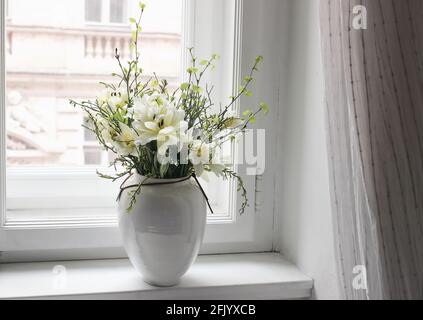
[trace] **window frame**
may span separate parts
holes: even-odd
[[[125,256],[121,243],[116,217],[103,216],[83,219],[46,219],[35,221],[8,221],[6,214],[6,167],[6,135],[2,134],[0,142],[0,261],[45,260],[116,257]],[[208,219],[205,237],[201,252],[204,254],[271,251],[273,244],[273,210],[257,213],[256,193],[260,177],[244,175],[247,166],[241,165],[237,167],[242,176],[249,194],[250,205],[244,215],[240,216],[237,211],[240,204],[240,197],[232,198],[232,208],[228,215],[212,215]],[[233,53],[230,59],[234,67],[231,84],[231,90],[236,90],[239,86],[241,75],[246,73],[249,66],[242,64],[243,53],[242,48],[243,13],[243,0],[232,0],[234,8]],[[206,0],[184,0],[183,32],[184,38],[184,47],[190,47],[196,45],[196,39],[204,37],[197,29],[202,23],[198,17],[199,3]],[[25,178],[29,176],[36,180],[39,175],[45,175],[52,179],[71,178],[76,188],[84,184],[92,173],[85,170],[71,170],[67,172],[59,172],[49,169],[49,173],[27,169],[15,174],[15,178]],[[0,132],[5,132],[5,50],[4,46],[5,22],[4,1],[2,0],[0,12],[1,30],[1,71]],[[188,64],[188,57],[184,56],[182,64],[183,71]],[[232,195],[236,194],[235,182],[232,182]],[[101,203],[104,199],[84,199]],[[102,209],[115,211],[112,207]],[[235,154],[241,150],[234,149]],[[99,208],[93,204],[92,208]]]

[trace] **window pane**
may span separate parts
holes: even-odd
[[[95,134],[90,130],[86,128],[84,128],[84,138],[86,142],[96,142],[97,140],[97,138]]]
[[[94,163],[93,156],[86,153],[84,147],[91,138],[87,136],[82,125],[85,119],[81,111],[69,106],[69,99],[93,99],[102,88],[100,81],[113,82],[112,73],[118,71],[118,66],[114,58],[114,49],[119,48],[122,58],[128,60],[131,56],[130,49],[131,29],[127,28],[118,29],[112,26],[102,25],[98,27],[87,25],[85,19],[96,20],[101,14],[101,0],[60,0],[44,0],[40,1],[26,0],[9,1],[11,15],[6,24],[7,41],[6,66],[7,147],[7,160],[9,166],[35,165],[48,166],[82,166]],[[141,62],[145,79],[149,79],[155,71],[159,76],[167,79],[174,89],[180,81],[182,0],[146,0],[148,8],[144,15],[143,28],[149,35],[141,39],[143,54]],[[110,1],[114,18],[138,15],[138,0]]]
[[[100,165],[101,163],[102,157],[102,153],[100,148],[98,147],[85,146],[84,149],[84,157],[86,164],[95,165]]]
[[[126,23],[128,19],[126,15],[128,4],[126,0],[110,0],[110,22],[113,23]]]
[[[102,1],[104,0],[85,0],[85,20],[91,22],[101,22],[102,12]]]

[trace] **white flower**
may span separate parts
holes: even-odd
[[[194,140],[192,144],[190,150],[190,158],[191,162],[195,165],[200,164],[208,164],[210,161],[210,145],[206,143],[201,140]]]
[[[212,172],[218,177],[222,176],[222,174],[225,169],[230,162],[229,158],[223,155],[221,149],[218,144],[214,143],[206,143],[201,140],[194,140],[190,147],[189,158],[192,164],[197,175],[207,181],[209,181],[208,175],[208,171]]]
[[[138,137],[135,131],[125,124],[123,123],[119,123],[120,133],[118,133],[116,137],[113,140],[113,144],[119,154],[124,155],[137,155],[137,153],[135,141],[136,141]]]
[[[203,176],[205,172],[204,169],[204,165],[209,164],[210,160],[210,145],[200,140],[194,140],[190,148],[189,157],[189,159],[193,165],[195,171],[198,177],[199,176]]]
[[[166,96],[160,95],[144,95],[143,97],[135,100],[134,105],[134,112],[133,116],[134,120],[134,127],[137,131],[139,135],[139,139],[137,143],[144,145],[152,141],[157,141],[158,145],[159,153],[164,154],[167,150],[170,145],[179,145],[180,135],[184,135],[188,127],[188,123],[184,120],[185,116],[185,111],[177,109],[167,100]]]
[[[121,88],[120,87],[117,91],[112,93],[110,99],[109,97],[108,103],[109,107],[114,111],[119,108],[122,108],[128,105],[128,94],[127,89]]]
[[[109,106],[112,111],[116,111],[116,109],[125,107],[128,103],[128,96],[127,89],[123,88],[119,88],[119,89],[115,91],[109,90],[103,90],[97,98],[97,102],[100,107],[104,107]]]

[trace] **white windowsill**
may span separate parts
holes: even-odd
[[[0,299],[42,298],[53,299],[161,299],[165,300],[180,299],[301,299],[310,298],[313,283],[311,279],[304,275],[292,264],[278,254],[272,253],[262,253],[258,254],[247,254],[200,256],[178,286],[173,288],[155,288],[144,283],[127,259],[31,263],[9,264],[0,265]],[[58,277],[53,271],[55,266],[62,266],[66,267],[66,276],[62,273]],[[61,267],[56,267],[56,270],[65,270]]]

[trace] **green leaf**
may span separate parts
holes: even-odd
[[[268,114],[269,110],[269,106],[265,103],[263,102],[261,103],[260,104],[260,108],[264,113],[265,115]]]
[[[139,2],[139,6],[141,10],[144,10],[146,6],[146,4],[142,2]]]
[[[203,66],[208,64],[210,62],[207,60],[202,60],[200,63],[200,65],[204,65]]]
[[[252,117],[249,119],[249,123],[253,123],[252,124],[256,123],[256,117],[252,116],[254,117]]]
[[[202,88],[196,85],[194,85],[193,84],[192,89],[195,93],[201,93],[202,89]]]
[[[241,114],[245,117],[247,117],[251,115],[252,114],[251,110],[246,110]]]
[[[252,96],[252,92],[250,90],[246,90],[245,93],[245,94],[247,97],[251,97]]]
[[[188,83],[182,83],[180,86],[181,89],[184,90],[188,89],[190,84]]]
[[[157,97],[155,100],[158,105],[161,106],[165,103],[164,102],[162,99],[163,98]]]
[[[191,74],[196,73],[200,70],[197,69],[199,68],[191,67],[187,69],[187,72]]]
[[[129,22],[135,24],[136,23],[136,19],[132,17],[130,19],[129,17]]]

